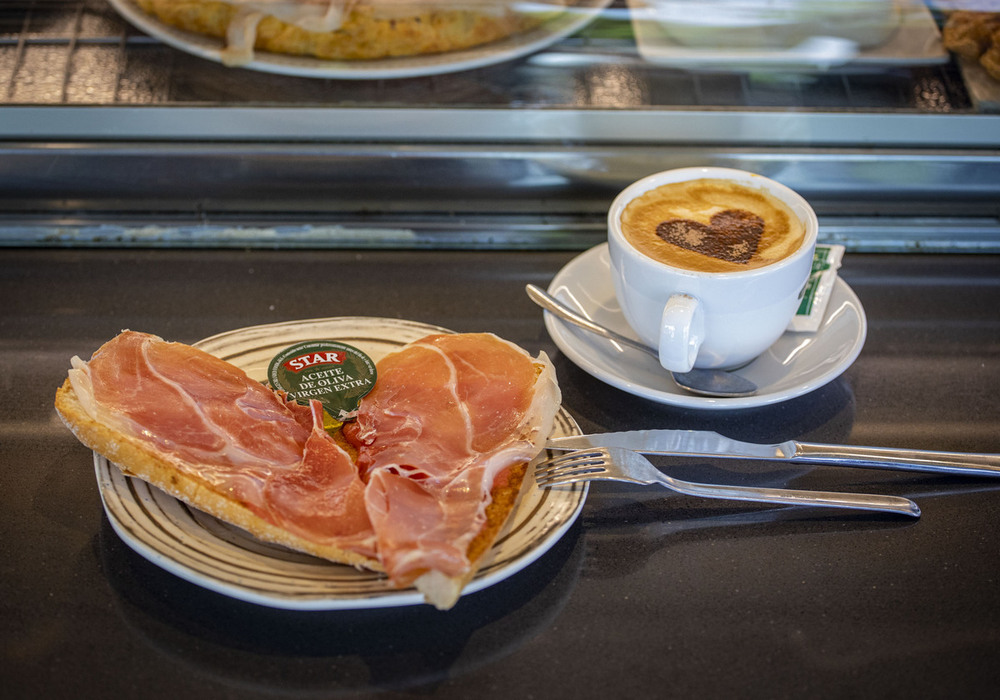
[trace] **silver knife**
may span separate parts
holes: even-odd
[[[572,450],[599,447],[620,447],[646,454],[721,458],[773,460],[802,463],[817,463],[857,467],[867,467],[940,473],[1000,477],[1000,454],[962,453],[810,443],[791,440],[776,444],[760,444],[735,440],[710,431],[659,429],[560,437],[549,439],[545,447],[555,450]]]

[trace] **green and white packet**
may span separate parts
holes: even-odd
[[[820,329],[846,248],[842,245],[817,245],[813,259],[812,272],[804,288],[801,302],[798,310],[789,325],[788,330],[794,332],[814,332]]]
[[[369,356],[356,347],[330,340],[311,340],[297,343],[285,348],[271,359],[267,373],[268,381],[272,388],[283,392],[289,397],[306,406],[313,399],[318,400],[331,420],[324,421],[326,427],[336,427],[356,414],[361,399],[372,390],[377,374],[375,363]]]

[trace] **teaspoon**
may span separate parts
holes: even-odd
[[[678,385],[692,393],[706,396],[732,398],[753,395],[757,390],[757,386],[749,380],[739,375],[724,370],[702,369],[694,369],[686,373],[670,372],[671,376]],[[529,284],[525,288],[529,297],[538,305],[562,319],[622,345],[645,352],[653,357],[659,362],[659,354],[656,350],[640,342],[621,335],[582,316],[535,285]]]

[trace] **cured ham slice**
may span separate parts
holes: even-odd
[[[523,466],[538,454],[550,432],[561,399],[553,369],[544,354],[535,360],[520,348],[491,334],[430,335],[382,359],[377,365],[378,379],[374,389],[362,400],[355,423],[345,426],[344,435],[359,449],[358,465],[367,480],[366,503],[376,534],[380,558],[392,581],[403,584],[412,582],[440,607],[449,606],[475,570],[469,547],[487,524],[487,509],[495,492],[509,487],[510,469]]]
[[[323,409],[317,401],[306,407],[287,400],[249,377],[242,370],[191,346],[167,342],[148,334],[126,331],[102,346],[87,363],[76,357],[56,407],[83,442],[139,476],[194,505],[248,529],[257,536],[348,563],[371,563],[375,555],[373,531],[366,510],[363,484],[350,455],[323,428]]]
[[[518,347],[491,334],[430,335],[387,356],[378,363],[375,387],[361,402],[356,419],[335,436],[324,430],[322,404],[300,405],[251,379],[241,369],[196,348],[127,330],[101,347],[88,362],[73,357],[70,374],[56,395],[56,408],[78,439],[123,469],[197,508],[243,528],[257,537],[339,562],[385,571],[396,586],[416,585],[428,601],[441,608],[452,607],[513,509],[527,464],[540,451],[551,430],[561,400],[553,368],[544,354],[535,359]]]

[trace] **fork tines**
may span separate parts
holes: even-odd
[[[543,487],[558,484],[589,480],[599,477],[607,472],[606,464],[607,456],[601,449],[575,451],[541,462],[535,468],[535,479],[538,486]]]

